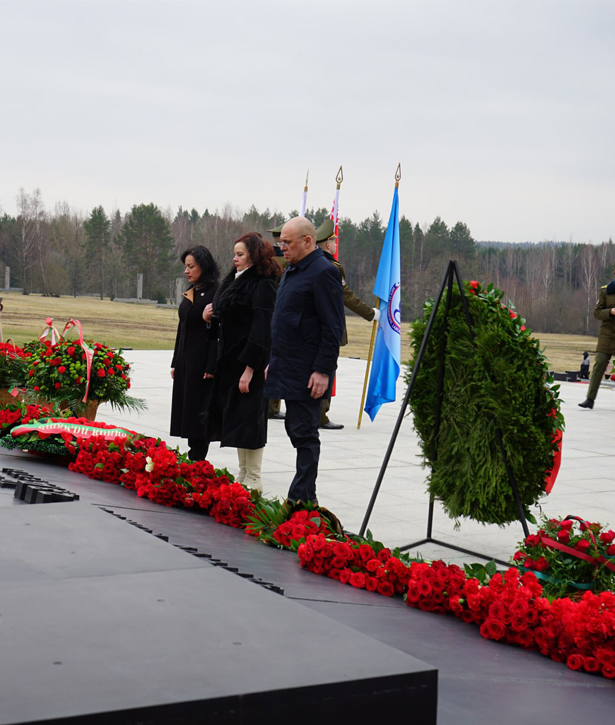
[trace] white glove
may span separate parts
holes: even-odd
[[[373,308],[374,312],[374,321],[379,324],[381,313],[379,308]]]

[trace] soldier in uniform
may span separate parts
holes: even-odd
[[[316,231],[316,243],[323,251],[326,257],[340,272],[342,282],[344,306],[356,313],[368,321],[379,320],[380,312],[379,308],[372,308],[361,300],[347,285],[345,272],[343,267],[334,257],[336,251],[337,241],[334,234],[334,222],[329,218]],[[321,415],[319,425],[320,429],[333,430],[343,429],[344,425],[334,423],[328,419],[331,398],[323,398],[321,405]],[[340,345],[344,347],[348,342],[347,329],[345,328]]]
[[[272,235],[275,255],[275,260],[280,266],[282,274],[283,274],[288,264],[284,257],[281,249],[278,244],[284,222],[277,227],[266,231]],[[281,410],[281,400],[277,399],[270,399],[268,402],[268,419],[282,420],[285,418],[285,414]]]
[[[601,287],[599,299],[594,310],[594,317],[602,322],[600,329],[592,373],[586,400],[578,405],[583,408],[592,409],[601,382],[603,378],[611,356],[615,354],[615,279],[607,285]]]

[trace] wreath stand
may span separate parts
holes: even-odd
[[[437,394],[437,403],[435,419],[435,435],[436,441],[439,434],[444,384],[445,358],[447,339],[448,321],[452,298],[453,285],[456,280],[472,341],[474,344],[475,335],[457,261],[449,261],[447,268],[416,359],[408,386],[389,445],[358,535],[364,535],[402,423],[416,377],[416,373],[419,369],[445,289],[446,291],[444,328],[441,341]],[[399,547],[403,551],[429,543],[434,544],[490,561],[493,557],[473,551],[436,539],[432,535],[434,507],[434,497],[430,495],[426,537],[418,541]],[[525,537],[529,535],[528,526],[513,472],[509,465],[503,443],[501,430],[496,428],[499,445]],[[500,565],[509,566],[509,563],[494,559]]]

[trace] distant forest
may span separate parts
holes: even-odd
[[[178,255],[190,245],[203,244],[209,248],[224,272],[231,266],[234,241],[247,231],[257,231],[270,240],[266,231],[298,213],[295,209],[285,216],[252,208],[243,212],[229,207],[211,212],[179,208],[175,214],[151,204],[134,205],[129,212],[108,212],[98,206],[87,216],[63,203],[47,211],[39,189],[29,194],[22,189],[17,198],[17,216],[0,215],[0,283],[4,283],[6,266],[10,267],[10,285],[30,292],[54,295],[96,294],[109,298],[136,297],[137,273],[144,274],[143,297],[165,301],[175,299],[175,280],[183,271]],[[438,216],[426,229],[404,217],[400,218],[402,318],[406,322],[420,315],[424,301],[436,294],[449,259],[458,260],[463,277],[493,284],[502,290],[534,331],[595,335],[596,325],[592,314],[600,286],[612,279],[615,262],[615,246],[611,240],[598,244],[550,241],[533,244],[477,242],[466,224],[458,220],[452,227]],[[340,222],[340,261],[345,268],[347,284],[368,304],[376,303],[372,291],[386,228],[378,212],[358,223],[343,217]],[[328,208],[310,209],[305,213],[317,226],[329,216]]]

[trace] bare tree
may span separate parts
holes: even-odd
[[[584,245],[582,249],[580,257],[581,267],[581,279],[582,287],[585,293],[584,297],[586,305],[585,324],[584,334],[589,334],[590,312],[592,308],[592,303],[596,298],[596,290],[598,278],[598,262],[595,247],[592,245]]]

